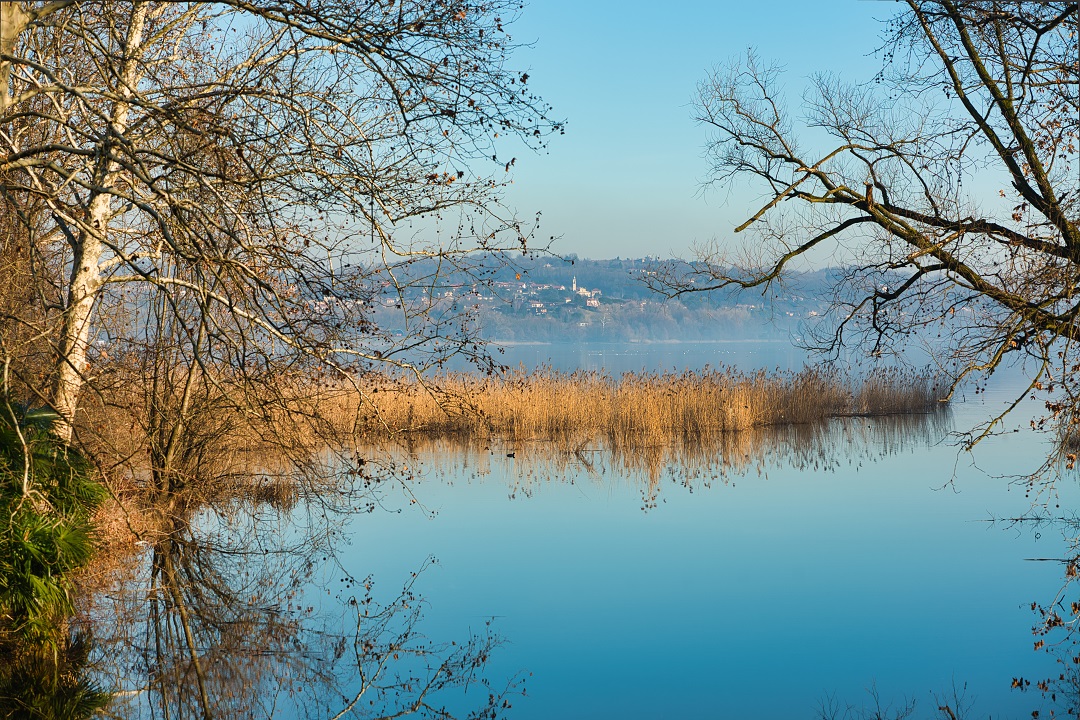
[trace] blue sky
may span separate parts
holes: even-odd
[[[730,238],[732,228],[743,220],[754,198],[738,189],[702,193],[704,130],[691,120],[691,104],[697,85],[713,67],[754,47],[762,58],[784,64],[790,97],[798,99],[804,79],[816,71],[834,71],[853,81],[870,79],[881,63],[872,53],[878,44],[881,22],[901,10],[897,3],[879,0],[776,1],[767,3],[677,1],[647,3],[636,0],[533,0],[510,30],[515,42],[534,43],[516,53],[514,65],[529,70],[531,86],[555,107],[554,116],[568,120],[567,135],[553,139],[545,155],[521,154],[507,198],[523,217],[542,211],[541,237],[557,236],[552,250],[592,258],[687,255],[693,242]]]

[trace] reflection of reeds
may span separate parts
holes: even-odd
[[[629,374],[616,378],[602,373],[580,371],[569,373],[546,369],[531,373],[517,372],[498,379],[456,374],[443,375],[424,382],[384,379],[371,386],[370,410],[360,406],[358,397],[345,392],[335,399],[334,415],[352,422],[357,436],[367,439],[400,434],[476,439],[494,437],[509,441],[542,440],[563,444],[586,443],[602,436],[611,448],[667,446],[674,440],[707,443],[716,436],[770,426],[819,423],[834,416],[925,413],[938,406],[939,392],[930,380],[905,371],[882,370],[855,381],[829,369],[808,369],[795,373],[745,373],[723,368],[697,372]]]
[[[946,406],[938,406],[930,413],[885,416],[873,418],[843,417],[806,425],[780,425],[755,428],[743,432],[710,434],[709,438],[684,436],[659,445],[612,445],[608,437],[598,437],[594,443],[576,444],[554,441],[524,442],[410,435],[398,448],[414,462],[448,476],[497,474],[512,480],[511,492],[529,494],[535,485],[583,475],[608,482],[623,481],[639,486],[646,506],[654,504],[665,481],[693,489],[773,467],[786,466],[801,470],[826,471],[853,460],[870,459],[938,442],[950,431],[951,415]]]
[[[364,375],[345,387],[279,377],[263,386],[237,386],[217,377],[198,386],[180,414],[170,410],[178,401],[171,394],[153,401],[166,408],[155,416],[136,382],[120,383],[107,402],[92,408],[94,421],[83,434],[98,446],[98,457],[113,455],[128,474],[113,489],[130,507],[155,506],[168,499],[171,514],[184,516],[206,503],[221,505],[240,499],[287,508],[301,496],[337,492],[343,477],[336,456],[366,458],[348,483],[398,472],[380,460],[403,450],[410,454],[435,445],[514,454],[522,463],[535,458],[538,472],[562,472],[569,463],[601,473],[609,468],[647,479],[653,488],[665,474],[686,477],[743,472],[778,452],[797,459],[806,439],[829,433],[830,418],[869,415],[926,418],[942,407],[932,381],[896,370],[879,371],[855,380],[831,369],[745,373],[723,367],[696,372],[611,375],[596,372],[518,371],[502,377],[449,374],[421,380]],[[172,427],[181,427],[179,449],[167,464],[159,462],[161,439],[172,437]],[[119,537],[135,531],[129,519],[115,526]],[[137,530],[141,537],[154,535],[151,523]]]
[[[325,412],[350,425],[361,444],[402,449],[413,457],[437,466],[461,462],[482,473],[496,460],[512,456],[520,477],[560,477],[575,468],[599,476],[611,470],[641,480],[647,505],[666,475],[681,482],[739,474],[774,460],[804,467],[828,466],[857,448],[875,447],[886,452],[913,438],[942,437],[946,415],[934,383],[914,374],[896,370],[882,370],[854,381],[828,369],[748,374],[722,368],[696,372],[611,375],[582,371],[567,373],[546,369],[534,373],[516,372],[502,379],[450,374],[421,383],[386,379],[370,387],[371,409],[365,410],[355,395],[342,393]],[[869,423],[856,417],[881,416]]]

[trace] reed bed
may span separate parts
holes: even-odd
[[[501,377],[481,377],[465,374],[445,374],[427,380],[382,378],[367,381],[360,391],[340,391],[324,409],[340,425],[351,425],[353,436],[369,442],[404,435],[466,439],[496,438],[508,442],[545,441],[571,447],[601,441],[613,450],[669,445],[672,441],[711,444],[717,437],[759,428],[819,423],[838,416],[925,413],[940,407],[941,390],[929,379],[908,371],[880,370],[855,379],[828,369],[808,368],[798,372],[740,372],[726,367],[679,373],[629,373],[616,377],[604,373],[581,371],[567,373],[544,367],[534,372],[516,371]]]
[[[619,376],[587,371],[519,370],[498,377],[450,373],[422,379],[368,374],[349,384],[280,377],[265,385],[235,386],[222,377],[203,385],[188,405],[182,447],[169,467],[155,467],[152,443],[164,435],[154,425],[136,372],[98,405],[88,404],[86,436],[100,458],[116,458],[110,486],[119,499],[149,524],[136,529],[129,518],[115,528],[117,536],[154,534],[150,516],[164,500],[173,514],[184,515],[208,502],[222,507],[239,498],[286,509],[303,496],[335,491],[343,477],[339,460],[344,456],[364,458],[360,479],[394,474],[396,465],[382,462],[402,451],[415,458],[431,447],[472,449],[477,462],[516,457],[519,465],[560,476],[568,466],[602,469],[609,466],[646,480],[643,496],[648,503],[666,473],[687,477],[743,472],[766,461],[772,448],[791,459],[808,452],[808,462],[820,463],[822,449],[808,440],[838,427],[830,418],[884,414],[901,419],[937,417],[942,394],[932,381],[912,372],[882,370],[854,378],[831,369],[810,368],[797,372],[744,372],[722,367],[682,373],[630,373]],[[172,408],[177,399],[167,394],[161,402]]]

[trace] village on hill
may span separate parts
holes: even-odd
[[[828,304],[819,288],[825,284],[819,273],[802,274],[767,297],[758,292],[705,294],[666,299],[651,291],[645,282],[662,261],[657,258],[591,260],[574,257],[528,256],[509,266],[492,264],[489,272],[482,262],[473,267],[440,274],[420,265],[412,267],[410,275],[400,277],[397,284],[385,283],[373,301],[380,327],[392,326],[403,305],[417,308],[429,305],[472,315],[485,339],[512,342],[571,342],[589,340],[645,342],[787,337],[800,332],[800,325],[821,316]]]

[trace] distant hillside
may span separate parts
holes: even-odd
[[[827,306],[826,288],[832,286],[835,270],[799,274],[764,297],[760,291],[696,294],[668,300],[650,291],[643,280],[662,262],[654,257],[599,260],[526,254],[507,265],[501,258],[474,256],[468,266],[449,271],[430,262],[417,261],[397,278],[405,286],[401,294],[386,286],[375,302],[388,309],[399,303],[425,303],[472,312],[486,339],[506,341],[570,342],[587,340],[648,341],[784,338],[801,334],[800,324],[823,314]],[[386,313],[386,321],[391,322],[392,313]]]

